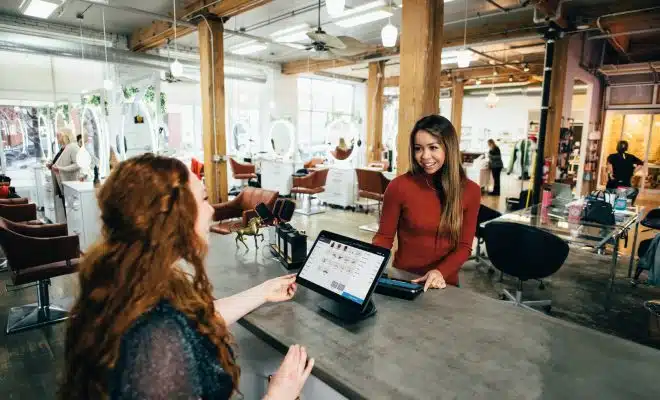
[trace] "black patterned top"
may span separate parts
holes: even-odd
[[[233,384],[231,378],[223,369],[218,359],[216,346],[206,337],[199,333],[192,322],[183,314],[164,300],[151,310],[140,316],[124,335],[121,341],[119,358],[110,379],[109,392],[111,399],[131,400],[170,399],[229,399],[233,390]]]

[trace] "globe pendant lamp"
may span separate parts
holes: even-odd
[[[171,74],[175,77],[179,77],[183,75],[183,65],[177,60],[179,59],[175,59],[171,64],[170,66],[170,70]]]
[[[398,35],[398,31],[397,27],[388,22],[389,23],[382,28],[381,33],[382,45],[385,47],[392,47],[396,46]]]
[[[470,66],[470,63],[472,59],[472,52],[466,48],[462,48],[464,49],[459,50],[457,54],[457,64],[459,68],[466,68]]]
[[[488,95],[486,99],[486,103],[489,109],[490,108],[495,108],[499,100],[498,96],[496,95],[494,91],[491,91]]]
[[[103,84],[105,90],[109,91],[113,89],[114,85],[112,80],[108,79],[104,79]]]

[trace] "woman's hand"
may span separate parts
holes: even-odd
[[[445,289],[446,285],[444,278],[441,272],[435,269],[428,272],[423,276],[419,278],[412,280],[413,283],[420,283],[425,282],[424,289],[425,293],[429,288],[436,289]]]
[[[57,165],[52,165],[51,168],[52,171],[57,173],[58,171],[59,173],[59,169]]]
[[[293,298],[297,289],[297,286],[295,282],[296,274],[291,274],[268,280],[261,284],[260,287],[264,296],[264,300],[267,302],[280,302],[289,300]]]
[[[294,345],[289,348],[288,352],[279,368],[271,380],[264,400],[292,400],[297,398],[300,394],[305,382],[311,373],[314,363],[314,359],[308,359],[305,348],[298,345]],[[286,277],[276,278],[281,279]]]

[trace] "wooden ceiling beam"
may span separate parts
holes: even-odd
[[[190,16],[202,13],[209,13],[219,17],[231,17],[243,13],[271,2],[273,0],[225,0],[218,3],[206,6],[214,2],[211,0],[195,0],[186,2],[181,10],[177,10],[177,16],[181,16],[181,18],[189,18]],[[133,51],[145,51],[164,46],[170,40],[174,38],[174,31],[172,22],[162,21],[153,21],[149,26],[135,30],[130,36],[129,41],[129,48]],[[196,30],[195,28],[179,25],[177,23],[177,38],[182,37]]]

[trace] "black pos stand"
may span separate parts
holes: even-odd
[[[343,304],[331,299],[326,299],[319,304],[320,309],[329,314],[345,322],[352,323],[358,322],[372,316],[377,312],[376,308],[372,300],[370,299],[365,307],[361,311],[360,309]]]

